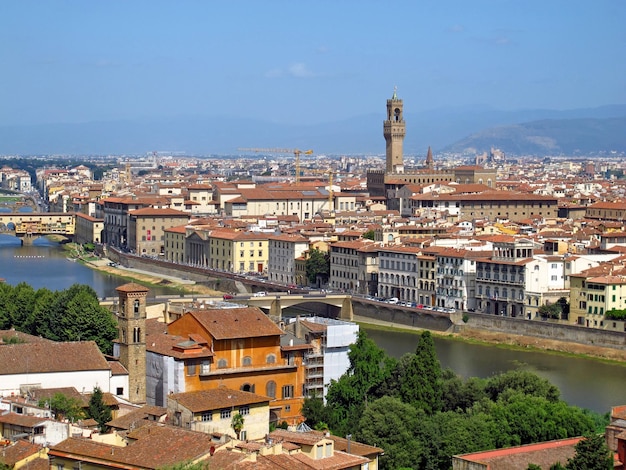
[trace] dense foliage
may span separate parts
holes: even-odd
[[[561,297],[557,302],[553,303],[547,303],[539,307],[538,312],[541,316],[545,318],[560,319],[567,319],[569,316],[570,305],[565,297]]]
[[[372,229],[369,230],[363,233],[362,238],[364,239],[375,240],[376,232]]]
[[[565,467],[568,470],[609,470],[614,468],[614,460],[608,448],[603,434],[594,434],[587,436],[576,445],[576,454],[573,458],[569,459]]]
[[[95,387],[91,396],[88,407],[88,413],[89,417],[95,420],[98,424],[99,431],[102,433],[106,433],[108,429],[107,423],[112,420],[112,413],[111,408],[104,403],[103,393],[99,387]]]
[[[330,270],[330,258],[329,254],[318,249],[316,248],[310,250],[305,266],[306,270],[306,275],[309,283],[314,284],[317,282],[318,277],[324,281],[328,278]]]
[[[55,393],[51,398],[40,400],[38,404],[41,407],[49,407],[54,414],[56,419],[61,420],[66,418],[71,422],[75,422],[86,417],[81,402],[75,398],[67,396],[61,393]]]
[[[606,312],[605,316],[607,319],[616,320],[622,320],[626,319],[626,310],[622,309],[621,310],[613,309]]]
[[[592,432],[607,423],[587,411],[570,406],[560,399],[560,391],[547,381],[528,371],[518,370],[497,375],[487,379],[471,378],[465,381],[449,370],[442,370],[436,355],[432,335],[427,331],[421,334],[414,354],[408,354],[397,360],[389,358],[362,330],[349,352],[350,366],[346,374],[330,384],[325,406],[320,398],[306,399],[302,412],[311,427],[327,426],[336,435],[352,434],[358,440],[385,449],[380,461],[380,469],[450,469],[452,455],[576,436]]]
[[[51,291],[45,288],[35,290],[29,285],[23,282],[15,286],[0,282],[0,329],[13,329],[56,341],[95,341],[103,353],[108,354],[112,353],[112,342],[117,336],[117,329],[115,319],[107,309],[100,306],[96,292],[89,286],[76,284],[63,291]]]

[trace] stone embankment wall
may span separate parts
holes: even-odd
[[[466,314],[467,324],[455,318],[454,332],[459,332],[465,327],[498,332],[543,338],[560,341],[620,349],[626,349],[626,334],[620,332],[599,330],[580,326],[559,324],[540,320],[529,320],[474,313]]]
[[[436,331],[446,331],[452,327],[453,323],[448,315],[432,312],[419,311],[414,308],[409,307],[405,307],[353,297],[352,301],[354,314],[360,316],[403,325]]]
[[[228,273],[220,273],[220,277],[201,268],[189,266],[182,266],[161,260],[144,257],[139,257],[125,254],[109,248],[106,254],[107,258],[122,265],[124,267],[147,271],[156,275],[160,275],[171,276],[194,281],[215,290],[226,292],[232,292],[237,291],[236,280],[228,277]]]
[[[420,311],[412,308],[353,298],[353,309],[355,315],[393,323],[400,325],[426,329],[436,331],[446,331],[452,333],[459,333],[468,328],[479,330],[532,337],[543,338],[552,340],[618,349],[626,349],[626,334],[618,332],[598,330],[574,325],[566,325],[537,320],[529,320],[474,313],[459,313],[448,315],[440,313]],[[468,322],[462,321],[464,316]]]

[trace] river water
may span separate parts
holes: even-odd
[[[626,365],[607,363],[592,359],[565,356],[551,353],[536,351],[513,350],[490,345],[472,344],[449,338],[434,336],[434,342],[438,358],[443,368],[449,368],[462,377],[479,377],[486,378],[498,373],[516,369],[529,370],[548,380],[560,389],[562,398],[570,404],[602,413],[609,412],[611,407],[626,404]],[[363,326],[369,337],[392,357],[398,358],[407,353],[414,353],[419,334],[415,332],[384,331],[373,327]]]
[[[53,291],[66,289],[76,283],[89,285],[95,290],[99,297],[117,297],[116,288],[127,282],[117,277],[91,269],[80,263],[69,260],[66,253],[58,243],[52,242],[43,237],[36,239],[32,245],[21,246],[18,238],[0,233],[0,277],[10,284],[15,285],[21,282],[25,282],[37,289],[45,287]],[[158,295],[180,295],[175,289],[150,286],[150,297]]]
[[[451,339],[435,337],[435,345],[440,362],[444,368],[449,368],[464,377],[488,377],[497,373],[520,368],[532,371],[545,378],[558,387],[564,400],[571,404],[603,413],[609,412],[611,407],[626,404],[626,366],[605,363],[592,359],[576,358],[535,351],[516,351],[488,345],[471,344]],[[15,237],[0,234],[0,277],[13,286],[24,281],[37,289],[45,286],[51,290],[63,290],[76,283],[91,285],[100,297],[117,297],[116,288],[127,281],[93,270],[79,263],[68,260],[65,253],[59,245],[43,238],[36,240],[34,246],[21,246]],[[384,331],[365,326],[363,328],[373,340],[391,356],[398,358],[404,354],[414,352],[418,336],[412,332]],[[151,288],[149,295],[173,294],[178,296],[178,291]]]

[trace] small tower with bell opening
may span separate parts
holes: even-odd
[[[386,174],[400,173],[404,173],[403,154],[403,143],[406,133],[406,124],[403,117],[403,101],[397,97],[397,87],[394,87],[394,92],[392,98],[387,100],[387,118],[384,122],[384,137],[386,141]]]
[[[149,289],[136,283],[128,283],[116,288],[119,296],[118,314],[119,342],[119,362],[129,371],[129,401],[136,404],[146,404],[146,344],[145,340],[146,330],[146,300]]]

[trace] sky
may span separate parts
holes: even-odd
[[[402,1],[334,0],[122,1],[0,0],[0,126],[194,116],[224,116],[264,120],[284,124],[311,124],[336,121],[378,112],[384,120],[385,101],[392,96],[395,86],[407,112],[453,107],[485,106],[505,110],[537,108],[550,109],[572,109],[626,103],[626,2],[622,0],[445,0]]]

